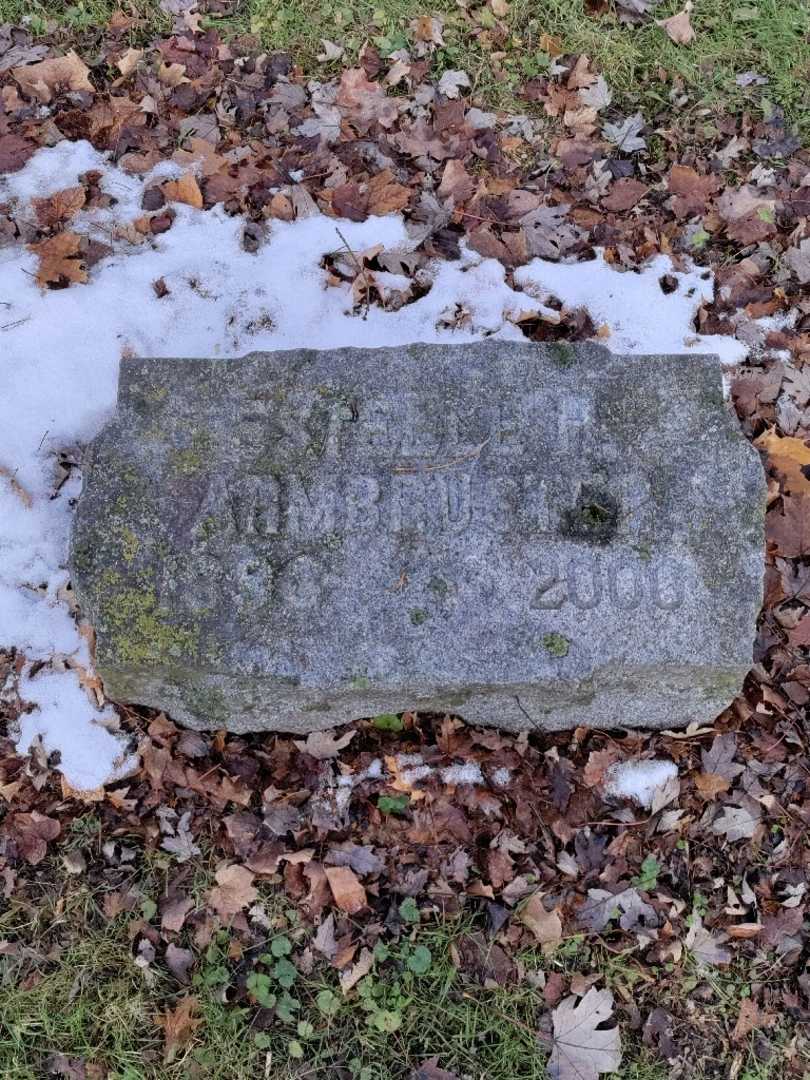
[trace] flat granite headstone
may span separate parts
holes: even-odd
[[[722,394],[720,362],[707,356],[616,356],[595,345],[489,343],[254,354],[237,360],[127,359],[122,364],[117,414],[91,446],[72,541],[72,579],[81,609],[96,627],[98,668],[110,698],[157,707],[191,727],[304,732],[384,712],[449,710],[472,722],[508,728],[657,727],[709,721],[731,702],[750,666],[762,585],[765,480],[758,454],[744,439]]]

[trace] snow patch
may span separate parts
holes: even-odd
[[[428,271],[431,287],[420,299],[390,312],[372,304],[367,313],[355,311],[349,285],[328,286],[322,259],[343,248],[334,219],[317,215],[290,223],[271,222],[267,241],[253,254],[242,248],[243,219],[227,216],[221,206],[204,213],[176,203],[173,228],[138,245],[115,231],[141,214],[141,196],[153,177],[128,176],[85,142],[63,142],[35,153],[23,170],[0,179],[0,198],[34,217],[28,201],[73,186],[87,170],[102,171],[101,188],[116,200],[109,208],[80,211],[71,226],[111,243],[115,251],[92,269],[88,285],[44,291],[35,284],[36,257],[19,245],[0,249],[0,645],[17,647],[29,659],[73,658],[86,667],[88,650],[63,599],[69,530],[81,480],[74,475],[54,498],[56,453],[91,440],[114,411],[120,355],[234,357],[255,350],[401,345],[416,342],[470,342],[487,336],[524,341],[513,319],[521,313],[543,311],[551,295],[571,306],[587,306],[595,323],[611,329],[604,343],[616,352],[722,352],[725,360],[741,359],[745,347],[728,339],[696,335],[692,328],[698,305],[713,292],[706,272],[676,272],[661,255],[639,273],[620,273],[599,259],[567,266],[536,260],[514,274],[522,292],[508,286],[503,266],[467,251],[458,263],[437,262]],[[37,734],[49,750],[61,752],[61,770],[75,787],[93,787],[119,774],[123,749],[121,737],[105,729],[111,710],[97,711],[72,673],[45,672],[24,681],[24,697],[38,708],[23,719],[19,750],[26,751]],[[402,217],[390,216],[359,223],[339,221],[341,231],[354,252],[380,243],[388,250],[408,250],[409,238]],[[406,284],[396,275],[380,275],[381,289],[392,294]],[[456,766],[460,782],[480,782],[478,766]],[[671,274],[678,287],[666,296],[658,283],[664,273]],[[177,173],[173,163],[152,170],[155,178]],[[162,278],[169,292],[159,298],[153,284]]]
[[[480,766],[477,762],[472,762],[463,764],[457,764],[441,769],[441,775],[442,781],[446,784],[451,784],[460,785],[464,784],[475,785],[483,784],[484,780]]]
[[[608,796],[619,798],[632,799],[642,806],[648,808],[652,806],[654,797],[657,791],[678,774],[677,766],[673,762],[661,759],[653,759],[635,762],[625,762],[614,766],[607,772],[605,792]]]
[[[114,725],[118,719],[112,707],[98,710],[93,708],[75,673],[70,671],[43,670],[33,678],[27,673],[23,674],[19,690],[21,698],[37,707],[20,717],[20,737],[16,748],[22,753],[27,752],[39,737],[47,754],[58,752],[60,756],[59,767],[73,787],[81,790],[92,790],[111,780],[122,777],[137,766],[137,757],[123,753],[121,739],[103,727],[104,722]]]

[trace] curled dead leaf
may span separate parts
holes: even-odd
[[[55,95],[65,91],[94,93],[95,89],[89,79],[89,68],[72,49],[65,56],[52,58],[33,64],[14,68],[12,73],[23,93],[38,100],[44,104],[49,103]]]
[[[169,180],[162,185],[161,189],[167,201],[184,203],[198,209],[203,209],[203,198],[197,181],[193,173],[186,173],[176,180]]]
[[[690,13],[693,6],[690,0],[688,1],[684,9],[674,15],[662,20],[656,20],[656,25],[665,30],[670,40],[677,44],[690,44],[694,39],[696,35],[690,21]]]

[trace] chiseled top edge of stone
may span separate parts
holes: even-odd
[[[415,343],[393,346],[343,346],[332,349],[299,348],[276,350],[256,350],[237,357],[122,357],[119,374],[119,403],[125,401],[132,387],[146,374],[155,374],[182,365],[189,371],[220,365],[232,369],[261,360],[274,361],[282,365],[288,361],[318,362],[327,357],[345,360],[350,366],[352,358],[370,355],[389,356],[401,362],[407,358],[417,362],[441,366],[453,361],[452,352],[474,357],[501,354],[498,358],[500,362],[519,357],[545,359],[562,379],[574,372],[579,363],[599,361],[609,368],[629,366],[641,368],[646,364],[679,361],[716,378],[718,388],[722,387],[722,366],[718,353],[668,353],[624,354],[614,353],[601,343],[592,341],[535,343],[526,341],[509,341],[501,339],[461,343]],[[503,355],[506,348],[509,355]]]

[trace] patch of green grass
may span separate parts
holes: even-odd
[[[675,45],[652,19],[639,26],[622,25],[612,9],[598,16],[588,15],[584,0],[511,0],[501,33],[489,7],[476,1],[465,7],[452,0],[336,0],[238,0],[223,16],[205,16],[203,26],[217,26],[226,37],[252,33],[265,48],[288,50],[308,74],[329,75],[355,59],[365,40],[371,40],[383,54],[414,45],[410,22],[420,15],[438,15],[444,22],[443,41],[433,56],[434,75],[448,68],[464,68],[472,79],[474,96],[484,105],[523,111],[528,107],[515,96],[522,82],[549,69],[548,34],[564,53],[586,53],[606,76],[617,108],[626,112],[640,108],[648,120],[672,110],[684,135],[711,122],[711,114],[749,108],[756,114],[778,103],[805,134],[810,132],[810,7],[805,0],[701,0],[690,16],[697,36],[690,46]],[[19,21],[25,17],[36,34],[55,24],[69,37],[89,33],[105,25],[117,4],[116,0],[48,0],[0,0],[0,21]],[[144,41],[172,23],[153,0],[146,0],[136,6],[144,22],[132,32],[133,40]],[[765,87],[738,88],[736,75],[755,70],[770,81]],[[342,59],[321,64],[322,38],[331,40],[346,50]],[[683,8],[682,0],[668,0],[655,10],[656,18],[664,18]]]
[[[270,928],[260,948],[245,955],[229,929],[218,930],[196,960],[190,986],[179,986],[162,963],[162,944],[145,968],[135,962],[140,934],[134,922],[144,916],[157,926],[155,905],[107,920],[99,911],[104,894],[77,878],[65,879],[55,859],[42,887],[22,901],[11,901],[0,917],[0,937],[19,948],[0,956],[0,1075],[5,1080],[37,1080],[46,1075],[50,1055],[61,1054],[106,1069],[109,1080],[251,1080],[264,1076],[279,1080],[308,1076],[350,1075],[354,1080],[403,1080],[425,1059],[437,1056],[442,1067],[479,1080],[546,1080],[547,1047],[536,1035],[547,1006],[540,986],[544,975],[598,972],[615,993],[617,1006],[649,988],[632,947],[619,954],[582,935],[568,938],[548,957],[531,948],[516,958],[523,973],[521,981],[496,986],[485,958],[478,978],[458,967],[466,936],[476,931],[472,916],[424,922],[416,905],[407,899],[399,906],[406,930],[399,939],[375,945],[373,966],[347,997],[341,992],[336,971],[318,962],[305,974],[291,962],[299,958],[310,934],[277,891],[261,889]],[[655,1002],[676,1012],[691,985],[709,984],[713,994],[701,1003],[704,1033],[691,1032],[691,1041],[730,1031],[752,982],[768,976],[765,968],[739,966],[726,971],[698,972],[689,960],[679,969],[661,973],[661,983],[652,988]],[[191,993],[198,1002],[194,1036],[164,1063],[163,1033],[154,1021]],[[665,1080],[668,1068],[625,1026],[623,1063],[613,1080]],[[789,1032],[769,1031],[777,1052],[769,1064],[742,1046],[744,1080],[777,1080]],[[163,869],[145,860],[138,881],[141,894],[158,895]],[[693,1080],[708,1080],[709,1074],[696,1067]]]

